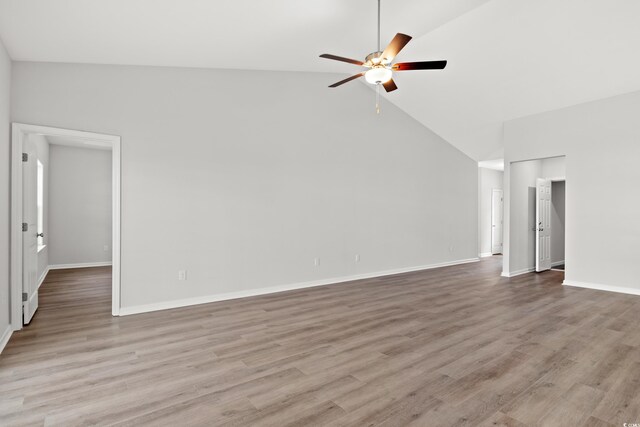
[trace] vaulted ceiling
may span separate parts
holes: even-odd
[[[485,160],[501,156],[503,121],[640,89],[640,24],[640,1],[628,0],[382,0],[382,44],[399,31],[415,37],[397,58],[402,61],[444,59],[450,61],[444,71],[403,72],[394,77],[400,89],[384,96],[474,159]],[[65,0],[0,0],[0,35],[13,60],[271,70],[312,71],[352,74],[358,71],[356,66],[319,59],[318,55],[325,52],[361,59],[376,48],[376,0]],[[327,84],[333,83],[335,76],[327,76]],[[346,86],[330,90],[351,90]]]

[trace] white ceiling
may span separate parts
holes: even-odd
[[[502,157],[502,123],[506,120],[640,89],[640,24],[640,0],[382,0],[382,44],[399,31],[415,37],[397,58],[402,61],[444,59],[450,62],[444,71],[399,72],[395,79],[399,89],[386,98],[476,160]],[[376,0],[367,0],[57,0],[0,0],[0,35],[13,60],[248,69],[337,72],[348,74],[358,72],[358,67],[317,58],[320,53],[329,53],[361,59],[376,48]]]

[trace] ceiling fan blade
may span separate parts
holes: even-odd
[[[436,61],[427,61],[415,62],[397,63],[392,66],[393,71],[417,70],[438,69],[444,69],[447,64],[447,60],[440,60]]]
[[[361,66],[365,64],[361,61],[329,54],[323,54],[319,57],[323,58],[335,60],[349,63]]]
[[[386,58],[387,61],[391,62],[395,57],[405,46],[413,37],[401,33],[397,33],[387,47],[386,47],[381,56],[382,58]]]
[[[365,73],[363,72],[349,77],[345,79],[335,83],[329,86],[330,88],[334,88],[363,76],[364,76]]]
[[[382,84],[386,91],[386,92],[390,92],[395,90],[398,89],[398,88],[393,79],[391,79],[385,83]]]

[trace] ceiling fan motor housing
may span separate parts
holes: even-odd
[[[387,65],[390,61],[382,57],[383,52],[381,51],[377,51],[379,52],[374,52],[368,55],[365,59],[365,66],[371,67],[375,65],[380,64]]]

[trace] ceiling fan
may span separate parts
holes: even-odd
[[[398,32],[383,52],[380,48],[380,0],[378,0],[378,47],[377,51],[370,54],[362,61],[329,54],[323,54],[319,56],[323,58],[345,62],[369,68],[369,70],[356,74],[329,86],[331,89],[351,81],[364,76],[367,82],[378,86],[382,85],[387,92],[395,91],[397,87],[392,77],[394,71],[422,70],[433,69],[444,69],[447,63],[446,60],[411,62],[397,63],[391,64],[396,56],[413,37]]]

